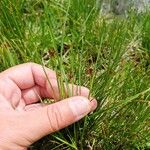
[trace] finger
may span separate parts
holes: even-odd
[[[38,102],[39,102],[40,99],[45,98],[41,95],[40,88],[39,86],[35,86],[29,89],[23,90],[22,91],[22,98],[23,98],[25,103],[27,104],[25,105],[32,104]]]
[[[45,107],[41,108],[31,111],[26,112],[26,115],[23,120],[23,125],[29,133],[26,135],[28,135],[27,140],[29,137],[30,141],[32,138],[32,142],[34,142],[46,135],[59,130],[77,121],[86,115],[94,109],[96,108],[96,103],[92,101],[90,102],[87,98],[79,96],[75,97],[72,97],[62,101],[49,105]]]
[[[55,79],[51,79],[49,84],[48,80],[46,84],[46,89],[45,96],[47,97],[51,97],[56,100],[59,100],[66,97],[75,96],[82,96],[87,97],[89,96],[89,92],[90,92],[88,88],[85,87],[72,84],[67,83],[69,84],[64,83],[61,88],[58,84],[58,81]]]
[[[40,97],[41,99],[44,98],[52,98],[56,100],[57,101],[61,99],[62,99],[61,90],[59,88],[58,83],[56,79],[49,79],[51,80],[47,81],[45,88],[37,86],[31,87],[33,88],[27,89],[22,91],[22,96],[26,104],[31,104],[39,101]],[[65,97],[76,96],[81,96],[88,97],[89,93],[89,89],[85,87],[81,86],[74,85],[70,84],[64,84],[65,90]]]
[[[12,107],[17,107],[21,98],[21,92],[17,85],[15,84],[14,83],[12,80],[4,78],[1,77],[0,80],[0,94],[4,96],[8,102],[9,101],[11,103]]]
[[[11,79],[20,89],[27,89],[32,87],[36,85],[38,85],[42,87],[45,86],[45,83],[47,79],[46,75],[50,78],[56,78],[56,73],[53,71],[45,67],[45,69],[40,65],[33,63],[25,63],[11,68],[5,71],[0,74],[0,78],[4,78],[3,77]],[[46,72],[46,74],[44,73]]]

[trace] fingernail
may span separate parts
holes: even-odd
[[[72,98],[69,102],[70,107],[73,113],[76,117],[76,120],[78,120],[82,118],[89,113],[91,109],[90,102],[89,100],[83,97],[78,97],[80,96]]]

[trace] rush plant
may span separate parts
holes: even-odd
[[[148,149],[150,144],[150,35],[150,11],[139,14],[131,10],[128,15],[123,17],[121,16],[106,15],[101,14],[96,4],[96,0],[31,0],[0,0],[0,67],[1,71],[11,66],[25,62],[33,61],[48,67],[56,71],[57,73],[59,89],[61,95],[60,100],[66,97],[72,95],[72,89],[68,87],[68,95],[64,95],[64,82],[66,86],[69,83],[90,88],[90,96],[95,97],[98,101],[98,106],[97,110],[80,121],[74,124],[69,127],[58,132],[47,136],[31,146],[31,150],[51,150],[64,149],[69,150],[73,149],[78,150],[107,150],[112,149],[116,150],[133,149]],[[50,100],[44,100],[44,102],[50,102]]]

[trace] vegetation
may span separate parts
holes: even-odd
[[[19,0],[0,0],[0,70],[2,71],[9,67],[22,63],[32,61],[46,66],[57,71],[58,80],[62,98],[66,97],[63,93],[63,82],[68,82],[88,87],[91,91],[91,95],[95,97],[98,101],[98,106],[97,110],[79,122],[59,132],[47,136],[31,146],[33,150],[50,150],[64,149],[69,150],[73,149],[78,150],[109,150],[148,149],[150,146],[150,35],[150,10],[139,14],[131,10],[128,15],[124,17],[111,15],[103,16],[97,6],[96,0]]]

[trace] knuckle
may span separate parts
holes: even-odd
[[[49,105],[51,106],[47,107],[47,114],[50,126],[50,128],[52,132],[57,131],[62,128],[63,120],[62,119],[60,107],[57,106],[59,105]]]

